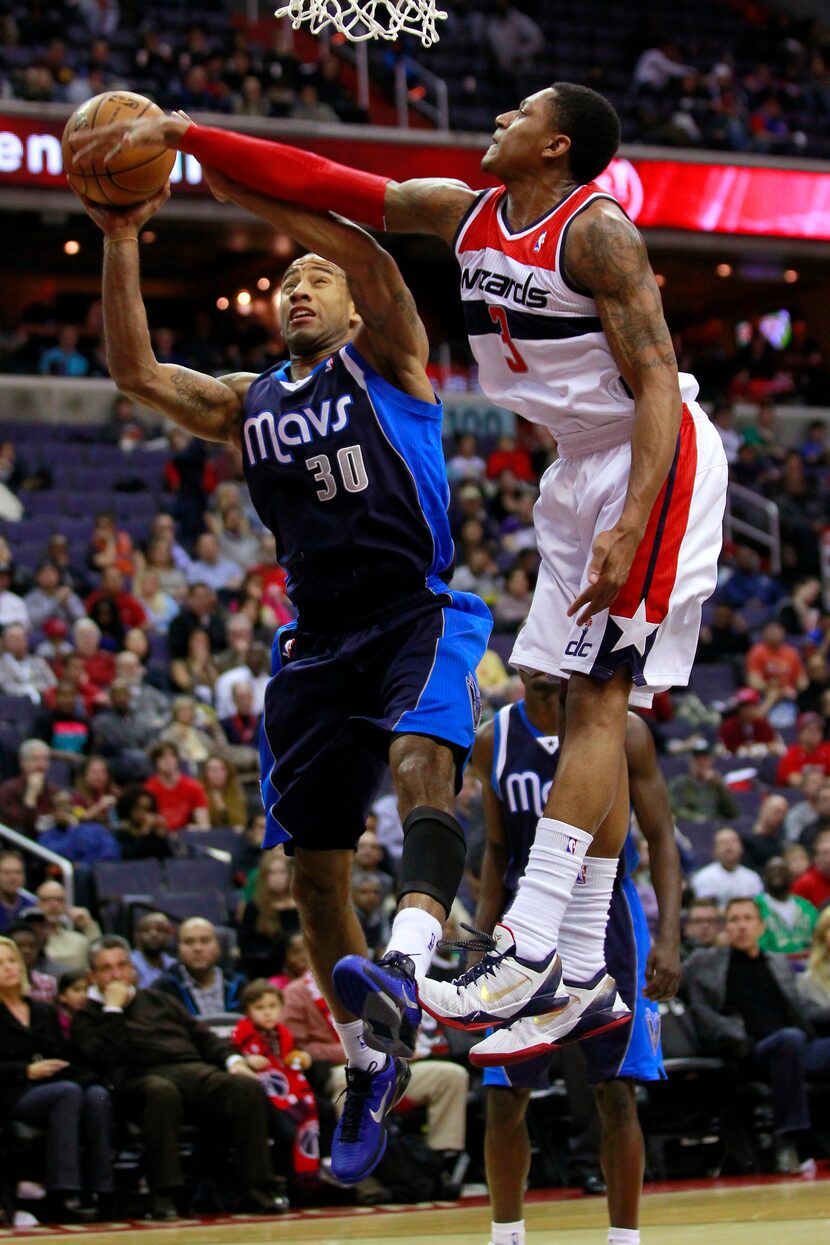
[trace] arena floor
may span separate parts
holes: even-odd
[[[406,1208],[375,1208],[344,1213],[310,1212],[266,1221],[237,1218],[183,1222],[163,1229],[148,1223],[125,1223],[92,1230],[35,1228],[0,1232],[0,1240],[65,1241],[70,1237],[81,1245],[124,1245],[125,1234],[140,1239],[142,1245],[252,1245],[301,1242],[332,1245],[361,1240],[385,1245],[486,1245],[490,1218],[485,1200],[479,1198],[453,1204]],[[800,1245],[830,1240],[830,1177],[830,1173],[814,1181],[778,1179],[704,1182],[673,1187],[655,1186],[644,1200],[643,1245],[757,1245]],[[549,1195],[532,1194],[527,1207],[528,1245],[604,1245],[606,1239],[604,1201],[556,1192]]]

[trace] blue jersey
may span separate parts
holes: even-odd
[[[494,721],[494,747],[491,783],[502,804],[504,825],[510,854],[505,881],[508,891],[513,894],[526,867],[530,848],[534,840],[538,821],[543,815],[559,760],[559,741],[557,736],[546,736],[530,722],[523,701],[499,710]],[[639,861],[632,834],[628,834],[621,858],[620,877],[634,872]]]
[[[442,405],[410,397],[380,377],[349,343],[299,381],[291,381],[288,363],[259,375],[250,386],[244,403],[242,446],[245,475],[257,513],[276,539],[278,559],[287,572],[287,593],[299,611],[301,625],[334,632],[345,629],[399,601],[443,591],[452,569],[454,550],[447,517],[449,498],[442,443]]]

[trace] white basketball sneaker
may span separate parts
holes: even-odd
[[[503,924],[497,924],[492,939],[483,936],[490,948],[479,963],[452,982],[439,982],[428,979],[418,987],[421,1006],[430,1014],[450,1027],[469,1030],[477,1030],[504,1024],[516,1016],[554,1012],[569,1005],[570,996],[560,991],[562,971],[559,958],[554,950],[543,961],[534,962],[523,960],[516,953],[516,944],[511,930]]]
[[[556,1047],[570,1044],[595,1036],[631,1021],[631,1012],[618,993],[615,980],[603,970],[590,982],[582,984],[563,983],[563,988],[568,994],[568,1003],[564,1008],[546,1014],[526,1015],[497,1031],[473,1047],[470,1052],[470,1061],[477,1067],[505,1066],[526,1061],[549,1053]]]

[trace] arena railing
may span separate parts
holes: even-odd
[[[0,840],[4,841],[24,854],[32,855],[45,862],[56,867],[60,870],[65,891],[67,908],[71,908],[74,902],[74,866],[69,860],[35,842],[26,836],[0,823]]]

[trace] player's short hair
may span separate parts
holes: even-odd
[[[284,996],[281,989],[266,979],[258,978],[246,985],[241,994],[241,1003],[245,1010],[259,1002],[263,998],[269,995],[274,995],[282,1005],[284,1001]]]
[[[574,177],[580,184],[590,182],[604,171],[616,153],[620,143],[621,133],[620,118],[612,104],[602,95],[590,88],[575,83],[557,82],[551,86],[556,95],[552,102],[556,123],[562,132],[570,138],[569,166]]]

